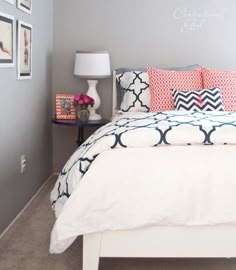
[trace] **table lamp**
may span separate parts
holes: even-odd
[[[87,95],[94,99],[94,107],[89,106],[90,115],[89,116],[89,120],[99,120],[102,118],[101,115],[97,114],[96,111],[100,106],[101,102],[100,98],[97,92],[96,87],[98,81],[97,79],[110,77],[111,73],[109,54],[108,52],[100,51],[77,51],[75,56],[74,75],[75,75],[81,78],[88,78],[87,82],[89,87],[88,88]]]

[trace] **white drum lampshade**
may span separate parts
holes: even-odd
[[[101,116],[95,112],[100,107],[101,101],[96,89],[97,80],[96,79],[109,77],[111,74],[110,60],[108,52],[99,52],[77,51],[75,56],[74,75],[78,76],[82,78],[88,78],[88,83],[89,87],[87,93],[91,97],[94,99],[94,106],[89,108],[90,113],[89,120],[100,120]]]

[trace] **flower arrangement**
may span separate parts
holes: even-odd
[[[88,108],[89,104],[92,108],[94,105],[94,99],[87,95],[82,93],[79,93],[75,95],[74,100],[74,105],[76,108],[76,115],[78,120],[81,121],[88,121],[89,117],[89,112]]]
[[[75,95],[74,100],[74,106],[81,105],[86,105],[86,106],[90,105],[92,108],[94,105],[94,99],[87,95],[82,93],[79,93]]]

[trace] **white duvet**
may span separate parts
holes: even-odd
[[[90,157],[89,153],[100,153],[90,164],[89,168],[82,177],[78,170],[83,163],[76,162],[83,149],[78,149],[65,166],[52,193],[52,201],[56,201],[60,211],[51,234],[50,253],[60,253],[70,246],[77,236],[89,233],[110,230],[124,230],[154,225],[180,225],[193,226],[236,223],[236,149],[235,124],[236,115],[228,115],[224,121],[228,121],[227,125],[220,126],[223,121],[223,115],[219,114],[216,119],[214,114],[207,123],[207,116],[196,122],[195,115],[193,121],[191,115],[186,116],[178,115],[171,118],[172,122],[158,122],[158,129],[164,132],[163,143],[156,147],[147,147],[150,142],[148,138],[152,141],[160,140],[156,136],[160,131],[156,132],[156,127],[153,123],[153,118],[156,122],[156,115],[150,114],[149,121],[150,129],[143,128],[145,122],[140,115],[135,130],[125,133],[120,142],[133,147],[109,149],[109,144],[113,145],[112,137],[113,132],[107,137],[104,144],[99,139],[86,153],[85,157]],[[214,141],[215,145],[203,145],[199,143],[190,146],[182,145],[169,145],[164,142],[182,142],[186,139],[192,143],[202,141],[202,132],[197,132],[202,129],[208,142]],[[112,130],[110,125],[98,132],[94,138],[106,134],[104,129]],[[68,199],[65,199],[67,192],[73,186],[73,191]],[[193,130],[197,130],[187,137],[185,132]],[[122,125],[116,130],[116,134],[123,129]],[[165,113],[165,120],[171,113]],[[186,119],[190,119],[188,124],[186,127]],[[226,140],[229,145],[222,145]],[[59,190],[63,185],[64,180],[63,192]],[[180,120],[184,123],[181,129]],[[94,140],[89,139],[89,145]],[[143,147],[139,140],[143,141]],[[161,113],[160,119],[164,118]],[[164,131],[168,130],[170,135]]]
[[[84,177],[65,205],[52,230],[50,252],[55,253],[61,253],[73,242],[78,235],[100,231],[129,229],[157,224],[171,225],[175,224],[184,225],[206,225],[228,223],[236,223],[236,146],[172,146],[168,147],[153,148],[133,149],[119,149],[107,151],[97,157]],[[148,156],[148,164],[146,161]]]

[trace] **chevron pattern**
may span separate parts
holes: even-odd
[[[224,110],[220,88],[216,87],[217,88],[212,88],[194,91],[180,91],[173,89],[171,90],[174,101],[175,107],[176,110],[181,111],[214,111],[224,111]]]
[[[147,71],[149,76],[149,84],[151,96],[151,101],[150,110],[151,112],[164,111],[174,110],[175,108],[170,89],[177,89],[182,90],[180,89],[196,90],[203,89],[201,70],[201,68],[196,69],[188,71],[174,71],[162,70],[155,68],[151,67],[147,67]]]
[[[203,88],[207,88],[220,87],[223,101],[223,104],[226,111],[230,111],[235,112],[236,110],[236,71],[234,70],[217,70],[205,68],[202,68],[203,86]]]

